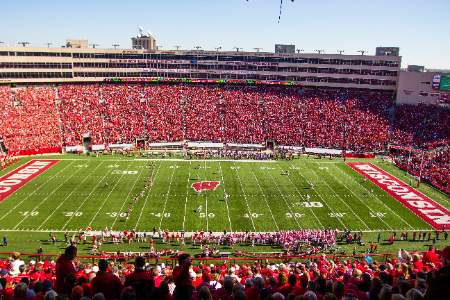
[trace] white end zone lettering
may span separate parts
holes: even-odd
[[[397,178],[374,165],[367,163],[349,162],[347,165],[370,180],[375,184],[388,193],[394,198],[419,217],[437,230],[450,229],[450,211],[420,192],[406,184]]]
[[[59,162],[58,160],[33,160],[29,162],[1,177],[0,178],[0,202],[4,200],[9,196],[19,189],[28,182],[38,176],[46,170],[55,164]]]

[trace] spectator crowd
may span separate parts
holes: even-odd
[[[268,261],[238,264],[222,263],[216,264],[194,263],[188,254],[178,254],[178,263],[174,265],[163,263],[150,264],[141,256],[136,257],[133,264],[127,261],[108,261],[100,258],[97,262],[83,263],[77,259],[77,248],[70,245],[56,261],[30,261],[26,263],[20,258],[20,254],[16,253],[9,259],[0,259],[0,298],[6,300],[48,300],[52,299],[89,300],[105,300],[121,299],[125,300],[162,299],[187,300],[194,299],[217,300],[245,299],[249,300],[284,299],[374,299],[378,300],[399,299],[447,299],[450,292],[450,245],[441,251],[436,251],[432,246],[425,253],[410,253],[404,250],[400,251],[397,257],[378,261],[369,256],[359,259],[348,259],[328,258],[324,255],[316,258],[300,262],[272,263]]]
[[[379,92],[334,91],[321,89],[309,90],[287,87],[178,85],[112,84],[65,84],[53,87],[32,87],[20,88],[0,87],[0,138],[8,149],[13,151],[43,149],[53,147],[81,145],[83,136],[89,135],[93,144],[133,143],[138,139],[153,142],[170,142],[182,140],[259,144],[271,139],[278,145],[344,149],[359,152],[385,151],[389,144],[418,147],[448,147],[450,131],[450,110],[439,106],[425,105],[401,105],[395,107],[390,95]],[[441,186],[448,186],[448,154],[448,149],[433,154],[426,165],[426,176]]]

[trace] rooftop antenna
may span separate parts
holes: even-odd
[[[112,47],[113,45],[114,49],[117,49],[118,46],[119,48],[120,44],[113,44]]]
[[[319,53],[317,54],[321,54],[325,51],[322,49],[316,49],[315,52]]]
[[[217,52],[223,48],[220,46],[218,47],[213,48],[217,51],[215,52]]]
[[[343,53],[346,51],[342,50],[337,50],[337,51],[341,56],[342,54]]]
[[[361,55],[364,55],[364,53],[368,52],[364,50],[358,50],[357,52],[361,53]]]
[[[256,47],[252,49],[256,50],[256,52],[260,52],[260,50],[264,49],[262,48]]]
[[[244,48],[237,47],[233,47],[234,50],[235,48],[236,52],[238,52]]]
[[[24,41],[21,42],[18,42],[18,44],[20,44],[24,47],[25,47],[31,43]]]
[[[203,47],[199,46],[195,46],[194,48],[197,50],[201,49]]]
[[[298,49],[296,50],[298,54],[304,51],[303,49]]]
[[[139,26],[138,29],[139,35],[140,37],[144,35],[143,34],[144,28],[141,26]]]
[[[173,46],[175,47],[177,51],[182,47],[178,45]]]
[[[98,46],[100,45],[98,44],[94,43],[90,45],[93,46],[91,47],[95,49],[97,45]]]

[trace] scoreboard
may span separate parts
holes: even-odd
[[[450,75],[442,74],[435,74],[432,81],[432,88],[436,90],[443,91],[450,91]]]
[[[439,90],[444,91],[450,91],[450,75],[442,75],[440,79]]]

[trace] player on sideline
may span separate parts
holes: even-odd
[[[229,194],[225,193],[224,194],[224,200],[227,201],[228,201],[229,197]]]

